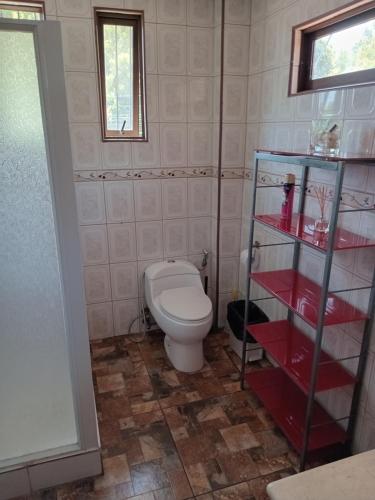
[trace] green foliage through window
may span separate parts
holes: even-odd
[[[375,68],[375,20],[370,20],[360,24],[338,31],[329,34],[316,39],[314,45],[313,50],[312,79],[317,79],[364,70]]]
[[[133,27],[122,25],[114,25],[107,24],[103,25],[104,45],[105,85],[106,95],[107,127],[110,130],[132,130],[133,126],[133,77]]]

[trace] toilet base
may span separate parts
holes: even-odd
[[[175,368],[179,371],[189,373],[196,372],[202,369],[204,364],[203,347],[203,342],[199,341],[193,344],[186,345],[186,344],[177,343],[167,335],[165,335],[164,342],[165,349],[169,359]]]

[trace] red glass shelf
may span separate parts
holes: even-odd
[[[307,397],[287,376],[280,368],[271,368],[269,369],[259,370],[246,374],[245,378],[249,386],[255,393],[273,417],[276,423],[282,430],[291,443],[298,452],[302,452],[303,440],[303,433],[305,422],[305,414],[307,402]],[[316,401],[312,413],[312,425],[308,447],[308,451],[314,451],[334,444],[346,442],[346,433],[328,414]]]
[[[286,224],[280,214],[266,214],[253,216],[255,220],[308,245],[323,251],[327,250],[328,234],[320,234],[313,231],[314,223],[314,219],[308,216],[301,214],[294,214],[290,224]],[[350,232],[344,229],[337,228],[334,249],[337,250],[343,250],[368,247],[375,247],[375,240],[370,239]]]
[[[251,278],[257,283],[278,299],[302,318],[313,327],[317,326],[321,287],[312,281],[292,269],[252,273]],[[367,315],[339,297],[329,292],[327,302],[324,324],[329,325],[339,324],[367,319]]]
[[[312,362],[315,344],[298,329],[287,320],[250,325],[247,328],[248,331],[267,352],[275,359],[286,374],[291,377],[297,386],[307,395],[311,377]],[[355,383],[355,378],[328,354],[321,350],[316,388],[317,392],[353,384]]]

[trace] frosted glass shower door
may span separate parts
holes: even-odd
[[[54,199],[55,195],[50,171],[48,143],[44,129],[44,113],[34,29],[4,29],[0,28],[0,466],[20,461],[20,457],[32,457],[59,448],[72,449],[77,448],[79,441],[72,380],[60,254]]]

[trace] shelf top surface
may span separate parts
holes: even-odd
[[[375,164],[375,158],[374,154],[345,153],[342,153],[336,156],[324,155],[315,153],[307,152],[299,152],[283,151],[264,149],[256,149],[255,152],[258,153],[263,153],[278,156],[309,158],[314,159],[330,162],[337,162],[364,163],[371,163]]]
[[[248,331],[278,363],[285,373],[287,373],[304,393],[307,394],[309,389],[315,345],[313,341],[287,320],[248,325]],[[352,384],[355,383],[355,378],[327,353],[322,350],[319,361],[318,377],[316,387],[316,391],[323,391]]]
[[[303,431],[305,423],[305,416],[307,400],[306,396],[288,377],[280,368],[268,368],[268,369],[252,371],[246,374],[246,380],[250,387],[258,396],[296,449],[301,452],[303,443]],[[309,451],[317,450],[339,442],[345,442],[346,438],[346,433],[329,415],[316,401],[312,413],[312,425],[308,447]]]
[[[299,240],[317,249],[324,251],[327,249],[328,238],[328,234],[320,233],[314,231],[314,218],[301,214],[294,214],[289,225],[280,214],[265,214],[263,215],[256,215],[254,219],[281,232]],[[370,247],[375,247],[375,239],[372,240],[363,236],[358,235],[342,228],[337,228],[336,233],[334,250],[343,250]]]
[[[309,324],[315,328],[318,322],[321,287],[316,283],[297,272],[292,269],[285,269],[276,271],[256,272],[251,274],[251,278],[270,293],[276,297],[290,309],[296,313]],[[336,295],[329,293],[327,300],[324,322],[325,326],[352,322],[367,319],[367,315]]]

